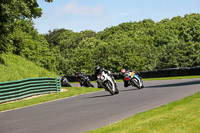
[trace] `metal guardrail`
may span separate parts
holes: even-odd
[[[143,71],[137,73],[143,78],[153,78],[168,77],[181,76],[185,76],[200,75],[200,67],[187,67],[183,68],[175,68],[161,69],[150,71]],[[77,77],[72,75],[66,75],[65,77],[67,78],[69,82],[77,82]],[[115,79],[122,79],[122,78],[119,73],[112,73]],[[92,81],[95,80],[94,76],[95,75],[91,74],[86,75],[88,74],[85,75],[88,76]]]
[[[0,82],[0,103],[16,100],[31,96],[35,95],[48,93],[55,92],[60,92],[61,90],[61,82],[59,77],[57,78],[42,77],[40,78],[30,78],[21,80],[4,82]]]
[[[200,75],[200,67],[186,67],[182,68],[176,68],[160,69],[152,71],[139,72],[140,76],[144,78],[154,78],[167,77],[182,76],[187,76]]]

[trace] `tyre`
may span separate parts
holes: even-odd
[[[128,87],[129,85],[127,81],[124,81],[124,87]]]
[[[115,90],[115,94],[119,94],[119,91],[116,85]]]
[[[114,95],[115,93],[112,88],[113,88],[112,83],[109,81],[105,83],[106,89],[111,93],[109,94]]]
[[[142,81],[142,85],[141,88],[144,88],[144,85]]]
[[[94,87],[89,81],[88,85],[89,83],[89,87]]]
[[[134,78],[132,79],[134,80],[132,80],[135,85],[138,89],[141,89],[140,84],[138,79]]]
[[[68,82],[67,87],[72,87]]]
[[[103,88],[98,82],[97,85],[98,83],[97,87],[99,88]]]

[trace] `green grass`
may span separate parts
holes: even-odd
[[[95,130],[89,132],[92,133],[132,133],[136,132],[141,133],[147,133],[151,132],[155,133],[159,132],[164,133],[173,132],[177,133],[192,132],[200,132],[200,91],[199,93],[175,102],[168,104],[162,106],[148,111],[137,114],[131,117],[121,121],[105,127]],[[100,91],[101,89],[97,88],[71,87],[64,88],[69,91],[50,94],[26,100],[18,101],[4,104],[0,104],[0,111],[3,111],[23,107],[41,103],[54,100],[73,96],[87,93],[92,92]],[[199,76],[187,76],[185,77],[181,77],[159,78],[154,78],[149,80],[165,80],[180,79],[199,78]]]
[[[198,92],[198,93],[180,100],[162,106],[148,111],[137,114],[131,117],[121,121],[102,128],[97,129],[89,132],[90,133],[195,133],[200,132],[200,92]]]
[[[43,68],[38,66],[32,62],[27,60],[24,58],[23,57],[12,54],[1,54],[0,57],[0,82],[11,81],[15,80],[19,80],[27,78],[47,77],[56,77],[58,76],[54,73],[47,70]]]
[[[6,103],[0,104],[0,111],[2,111],[18,108],[32,105],[41,103],[54,100],[64,98],[73,96],[87,93],[92,92],[94,92],[102,90],[103,89],[96,88],[92,88],[78,87],[80,88],[76,87],[67,87],[69,88],[63,87],[69,91],[54,93],[50,94],[34,98],[26,100],[16,101],[17,102]]]

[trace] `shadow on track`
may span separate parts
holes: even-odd
[[[122,92],[131,91],[137,90],[141,90],[137,88],[126,88],[128,89],[123,89],[118,92]]]
[[[105,94],[107,95],[99,95],[88,97],[85,98],[101,98],[110,96],[114,96],[110,94]]]
[[[154,88],[167,87],[173,87],[184,86],[193,85],[200,84],[200,80],[196,80],[194,81],[190,81],[178,83],[168,84],[159,85],[151,86],[147,86],[144,88]]]

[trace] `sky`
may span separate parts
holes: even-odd
[[[39,7],[42,8],[43,16],[39,18],[33,20],[35,24],[35,28],[37,29],[39,33],[43,34],[48,33],[49,30],[53,31],[54,29],[58,29],[62,28],[70,30],[74,32],[78,32],[86,30],[91,30],[96,32],[103,31],[104,29],[119,25],[119,24],[129,22],[136,22],[141,21],[145,19],[151,19],[156,22],[158,22],[166,18],[170,19],[177,16],[182,16],[183,18],[185,14],[200,13],[200,0],[55,0],[51,3],[46,2],[43,0],[38,0]]]

